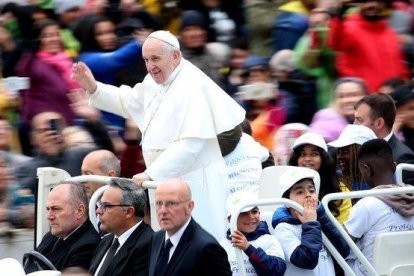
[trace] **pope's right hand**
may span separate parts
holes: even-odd
[[[86,90],[91,94],[95,92],[97,88],[96,80],[95,79],[91,71],[88,66],[84,63],[83,62],[73,63],[72,69],[71,78],[75,80]]]

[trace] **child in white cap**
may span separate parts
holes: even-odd
[[[349,247],[333,224],[326,215],[322,206],[318,207],[318,196],[320,184],[319,174],[315,171],[311,169],[299,167],[292,167],[281,175],[279,181],[276,186],[277,192],[277,196],[289,199],[302,205],[304,209],[302,213],[291,208],[283,207],[279,208],[275,213],[272,220],[272,226],[275,227],[274,234],[278,239],[283,248],[287,265],[285,275],[334,276],[335,272],[332,257],[322,243],[322,230],[342,256],[346,257],[349,253]]]
[[[319,173],[321,182],[320,183],[319,199],[322,199],[327,193],[349,192],[349,190],[345,184],[339,182],[336,173],[335,163],[329,154],[328,151],[327,145],[323,137],[319,134],[307,132],[296,139],[291,150],[293,151],[288,161],[288,165],[293,166],[306,167],[314,170]],[[352,207],[352,203],[350,199],[342,199],[344,200],[331,201],[328,206],[333,215],[334,215],[341,224],[348,219],[350,210]]]
[[[227,253],[233,275],[241,275],[237,261],[234,246],[244,251],[243,258],[246,274],[251,276],[256,275],[283,275],[286,269],[283,251],[276,237],[270,234],[266,221],[260,221],[260,212],[258,206],[251,206],[243,209],[237,220],[237,230],[232,233],[228,230],[226,237],[220,243]],[[230,195],[227,200],[227,219],[230,221],[231,216],[237,211],[242,204],[254,199],[251,192],[243,191],[239,191]]]

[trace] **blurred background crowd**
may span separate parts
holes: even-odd
[[[412,79],[414,71],[414,3],[410,0],[403,1],[269,0],[0,0],[0,212],[1,234],[14,227],[33,227],[33,209],[36,175],[35,168],[43,166],[55,166],[66,170],[72,175],[80,174],[83,157],[93,149],[105,149],[113,152],[121,161],[121,177],[131,177],[145,168],[139,147],[140,134],[134,122],[89,107],[84,92],[70,77],[72,62],[83,61],[88,65],[98,81],[116,85],[134,85],[144,79],[146,71],[141,55],[141,43],[150,32],[160,29],[168,30],[179,38],[183,56],[201,69],[246,109],[252,137],[273,154],[276,164],[285,164],[292,152],[293,140],[308,130],[321,134],[327,142],[335,140],[346,126],[354,121],[354,104],[365,95],[379,92],[391,94],[397,105],[397,117],[393,131],[409,148],[414,149],[414,98]]]

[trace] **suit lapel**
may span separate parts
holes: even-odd
[[[101,243],[95,252],[96,255],[95,255],[93,259],[90,267],[91,267],[90,271],[94,273],[95,273],[106,252],[107,252],[113,240],[114,236],[115,235],[111,234],[106,236],[105,236]]]
[[[123,263],[122,260],[128,257],[130,252],[135,246],[137,242],[137,241],[144,231],[147,226],[143,221],[131,234],[122,246],[118,251],[111,262],[106,271],[109,272],[113,271],[118,268],[122,268],[121,267]]]
[[[192,239],[195,226],[195,221],[191,218],[190,222],[187,227],[182,236],[168,264],[166,272],[166,276],[172,274],[177,265],[179,264],[187,252],[188,247],[191,245],[191,239]]]
[[[160,255],[161,249],[164,242],[165,237],[165,233],[164,231],[161,231],[154,233],[152,237],[151,247],[150,262],[149,271],[149,275],[154,275],[155,269],[159,255]]]

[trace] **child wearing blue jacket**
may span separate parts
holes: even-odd
[[[316,171],[302,167],[292,167],[282,174],[276,187],[278,196],[292,200],[302,205],[304,209],[302,214],[292,208],[283,207],[279,208],[274,214],[272,220],[272,225],[275,229],[274,234],[278,239],[283,249],[287,266],[285,275],[298,275],[315,276],[319,275],[330,276],[335,276],[333,260],[330,254],[324,246],[322,242],[322,230],[342,256],[345,257],[349,254],[349,247],[338,231],[326,215],[322,205],[318,205],[318,196],[320,184],[320,179],[319,175]]]

